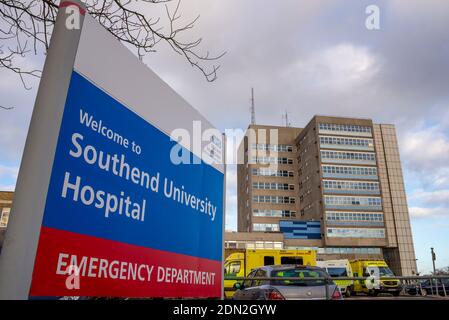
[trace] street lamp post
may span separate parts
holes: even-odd
[[[434,251],[434,249],[435,248],[431,247],[431,252],[433,267],[433,273],[435,276],[436,270],[435,265],[436,255]]]

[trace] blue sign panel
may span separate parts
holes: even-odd
[[[220,296],[221,276],[223,204],[223,173],[196,158],[195,164],[174,164],[171,159],[172,148],[178,144],[167,135],[74,71],[72,75],[55,156],[43,220],[40,245],[37,256],[35,269],[36,279],[49,279],[46,269],[56,269],[48,261],[48,254],[54,252],[53,262],[58,265],[68,263],[66,255],[70,247],[76,262],[89,251],[94,262],[103,257],[114,256],[114,261],[121,259],[127,266],[138,261],[148,266],[148,281],[153,281],[154,286],[142,285],[135,291],[131,290],[133,282],[124,285],[124,290],[115,290],[117,295],[134,296],[156,296],[164,290],[175,296]],[[159,271],[157,263],[170,269],[170,277],[175,272],[177,283],[168,283]],[[205,272],[199,276],[213,281],[195,289],[192,272]],[[85,275],[91,290],[86,289],[85,295],[102,295],[97,291],[94,277]],[[36,283],[31,292],[44,295],[43,283]],[[151,273],[149,261],[141,261],[146,256],[153,262],[158,272]],[[110,289],[120,287],[111,280],[112,284],[101,284]],[[189,154],[191,159],[196,157],[189,150],[181,149]],[[149,107],[157,108],[157,103],[149,101]],[[104,277],[100,270],[99,279]],[[188,269],[179,270],[183,266]]]
[[[321,239],[321,226],[320,221],[300,221],[284,220],[279,222],[280,230],[284,235],[284,239]]]

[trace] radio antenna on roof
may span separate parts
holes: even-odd
[[[285,125],[286,127],[290,127],[291,126],[291,122],[290,124],[288,117],[288,113],[289,112],[285,111],[285,114],[282,115],[283,122],[285,119]]]

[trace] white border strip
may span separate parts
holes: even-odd
[[[169,136],[172,131],[179,128],[186,129],[193,140],[193,121],[201,121],[202,131],[215,128],[211,123],[189,104],[167,84],[145,65],[134,56],[130,51],[103,28],[90,16],[86,14],[78,51],[75,62],[75,71],[81,74],[131,110]],[[193,150],[188,141],[180,141],[181,145],[201,158],[198,150]],[[223,164],[212,164],[216,169],[223,173]],[[202,141],[201,150],[209,143]],[[97,50],[90,50],[93,46]],[[128,79],[132,79],[131,84]]]

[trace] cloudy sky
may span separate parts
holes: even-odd
[[[434,247],[437,254],[437,266],[449,266],[449,121],[449,2],[444,0],[333,1],[305,0],[268,1],[264,0],[184,0],[181,11],[185,20],[201,14],[200,21],[188,36],[202,36],[204,48],[216,53],[228,51],[220,62],[219,78],[213,83],[206,82],[200,73],[193,69],[179,56],[163,45],[159,46],[159,51],[146,57],[143,61],[219,128],[245,128],[250,120],[249,107],[250,87],[256,88],[257,123],[277,125],[282,124],[282,114],[287,110],[292,125],[300,127],[305,125],[314,114],[371,118],[378,123],[393,123],[397,127],[419,270],[424,273],[431,270],[430,247]],[[0,111],[0,188],[13,191],[38,84],[30,79],[31,90],[24,90],[16,76],[0,68],[0,105],[15,106],[11,111]],[[228,174],[227,229],[236,229],[236,169],[231,167]],[[372,31],[365,28],[365,7],[374,3],[380,7],[380,30]],[[43,62],[42,57],[33,57],[27,63],[41,67]],[[148,10],[149,15],[155,14],[153,10]]]

